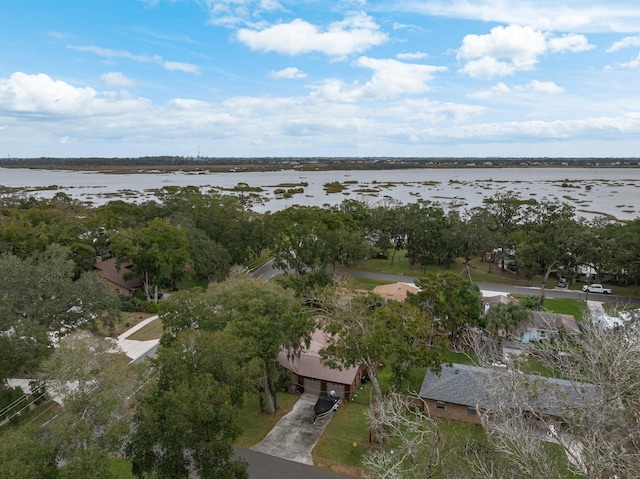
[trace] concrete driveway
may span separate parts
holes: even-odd
[[[303,464],[313,465],[311,452],[330,420],[332,415],[313,424],[314,406],[318,398],[316,394],[303,393],[288,414],[283,416],[265,438],[249,449]]]

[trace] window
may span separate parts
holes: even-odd
[[[467,414],[470,416],[475,416],[476,414],[476,408],[471,406],[470,405],[467,409]]]
[[[443,409],[445,408],[445,404],[444,401],[436,401],[436,405],[438,409]]]

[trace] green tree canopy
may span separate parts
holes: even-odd
[[[246,464],[233,458],[233,442],[240,432],[236,418],[248,381],[240,340],[228,333],[220,331],[204,332],[190,330],[179,334],[175,341],[168,347],[160,347],[155,365],[159,375],[146,386],[136,404],[133,435],[126,448],[128,457],[132,460],[134,471],[138,477],[152,473],[159,479],[186,479],[194,472],[203,479],[248,479]]]
[[[416,285],[421,289],[416,293],[408,293],[407,302],[416,305],[425,312],[428,316],[436,319],[440,327],[448,333],[451,339],[456,339],[467,324],[476,324],[480,318],[482,302],[482,295],[477,285],[461,275],[446,271],[426,274],[417,280]]]

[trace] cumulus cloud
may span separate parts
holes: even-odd
[[[589,43],[587,39],[584,35],[576,34],[568,34],[563,36],[549,39],[548,44],[550,51],[555,52],[563,52],[567,51],[576,53],[591,50],[595,48],[595,45]]]
[[[514,88],[524,91],[529,91],[545,93],[552,94],[556,94],[561,93],[565,90],[552,81],[544,82],[537,80],[532,80],[531,82],[525,85],[521,85]]]
[[[134,81],[128,78],[120,72],[110,72],[103,74],[100,78],[103,84],[109,87],[125,88],[133,86],[136,84]]]
[[[428,54],[423,52],[417,51],[419,52],[411,52],[399,53],[395,56],[400,60],[417,60],[427,58]]]
[[[446,67],[401,62],[393,59],[377,59],[366,57],[360,57],[355,64],[365,68],[373,69],[374,73],[371,79],[365,86],[368,93],[376,97],[388,98],[403,94],[412,94],[426,92],[429,88],[427,82],[433,78],[435,73],[445,71]]]
[[[632,47],[636,47],[640,46],[640,36],[628,36],[620,40],[613,43],[606,51],[609,52],[614,52],[625,48]]]
[[[31,75],[16,71],[10,78],[0,78],[0,111],[12,114],[33,114],[47,116],[78,116],[87,117],[93,115],[107,115],[120,112],[134,110],[143,106],[144,101],[121,96],[112,92],[106,92],[102,93],[87,87],[76,87],[60,80],[53,80],[50,76],[43,74]]]
[[[161,56],[157,55],[152,56],[141,54],[134,54],[125,50],[120,50],[110,49],[92,45],[69,45],[68,48],[78,51],[93,53],[99,56],[110,59],[119,58],[123,58],[142,63],[154,63],[169,71],[175,71],[177,70],[196,75],[200,74],[199,68],[195,64],[181,62],[164,60]]]
[[[516,71],[532,69],[537,62],[537,57],[546,52],[545,34],[527,26],[510,25],[506,27],[500,26],[492,28],[489,34],[481,35],[471,34],[464,37],[462,45],[457,54],[457,59],[469,61],[460,71],[471,76],[499,76],[510,75]]]
[[[331,23],[324,32],[317,26],[300,19],[287,23],[283,23],[260,29],[240,29],[237,33],[237,39],[253,50],[264,51],[273,51],[290,55],[298,55],[303,53],[318,52],[334,57],[343,57],[355,53],[360,53],[372,47],[385,43],[388,39],[388,35],[380,31],[378,26],[371,17],[365,14],[353,14],[342,21]]]
[[[356,66],[373,70],[372,78],[365,83],[346,83],[337,79],[329,79],[315,84],[310,87],[313,91],[314,97],[332,101],[353,102],[363,99],[368,100],[389,100],[403,95],[424,93],[430,89],[428,83],[437,72],[445,71],[447,67],[407,63],[392,59],[376,59],[364,56],[357,59]]]
[[[638,54],[638,56],[633,60],[629,62],[623,63],[619,65],[626,68],[640,68],[640,54]]]
[[[270,78],[277,79],[302,79],[307,77],[307,74],[294,67],[289,67],[276,71],[270,71],[268,75]]]
[[[557,94],[563,92],[564,89],[551,81],[547,82],[543,82],[538,80],[533,80],[526,84],[521,84],[510,87],[503,82],[497,84],[486,90],[475,92],[468,95],[470,98],[482,100],[509,95],[515,93],[523,93],[530,92],[552,94]]]
[[[482,100],[504,95],[509,93],[512,91],[510,87],[504,83],[501,82],[489,88],[491,89],[471,93],[467,96],[474,99],[478,99]]]

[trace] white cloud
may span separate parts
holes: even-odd
[[[548,45],[551,52],[560,52],[569,51],[574,53],[587,51],[596,48],[595,45],[589,43],[587,39],[584,35],[576,34],[568,34],[561,37],[552,38],[548,40]]]
[[[630,68],[640,68],[640,54],[638,54],[638,56],[633,60],[629,62],[619,64],[621,65],[619,66]]]
[[[237,39],[253,50],[266,51],[273,51],[290,55],[295,55],[312,52],[320,52],[333,57],[342,57],[355,53],[360,53],[374,46],[381,45],[389,39],[385,33],[379,31],[379,27],[370,16],[363,14],[357,14],[347,17],[343,21],[331,23],[325,31],[321,31],[318,27],[303,20],[297,19],[291,22],[274,25],[261,30],[247,29],[240,29],[237,33]]]
[[[468,75],[471,77],[491,77],[512,75],[516,70],[513,64],[496,60],[495,58],[488,57],[484,57],[481,59],[467,62],[464,67],[459,70],[460,72]]]
[[[120,96],[112,92],[100,92],[88,87],[81,88],[75,87],[63,81],[53,80],[50,76],[43,74],[31,75],[20,72],[16,72],[7,79],[0,77],[0,111],[18,115],[25,114],[34,114],[44,116],[73,116],[88,117],[94,115],[108,115],[116,113],[129,112],[148,105],[144,100]]]
[[[133,86],[136,84],[134,81],[128,78],[120,72],[110,72],[103,74],[100,78],[103,84],[109,87],[125,88]]]
[[[457,54],[457,58],[463,60],[470,60],[460,71],[471,76],[501,76],[508,75],[520,70],[531,70],[537,62],[537,57],[546,51],[545,35],[541,32],[537,31],[530,27],[524,27],[516,25],[510,25],[506,27],[499,26],[492,28],[489,34],[481,35],[471,34],[464,37],[462,45]]]
[[[360,57],[355,64],[365,68],[373,69],[374,73],[371,79],[365,86],[367,94],[379,98],[392,98],[402,94],[409,94],[422,93],[428,90],[427,82],[433,78],[435,73],[445,71],[446,67],[407,63],[402,62],[392,59],[375,59],[367,57]]]
[[[410,1],[394,2],[394,9],[412,13],[451,18],[478,20],[491,23],[530,25],[535,28],[547,31],[570,32],[582,33],[587,32],[640,32],[640,5],[634,0],[610,0],[586,2],[582,0],[521,0],[517,1],[491,0],[428,0],[420,2]]]
[[[437,72],[445,71],[446,67],[407,63],[392,59],[375,59],[364,56],[355,61],[357,66],[374,70],[371,79],[363,84],[355,82],[349,84],[337,79],[328,79],[310,86],[313,98],[321,98],[328,101],[353,102],[360,100],[387,100],[408,94],[419,94],[429,90],[428,81],[432,79]]]
[[[529,91],[545,93],[552,94],[556,94],[560,93],[565,90],[552,81],[544,82],[537,80],[532,80],[531,82],[525,85],[521,85],[514,88],[524,91]]]
[[[399,53],[395,56],[400,60],[416,60],[423,59],[428,57],[428,54],[423,52],[417,51],[419,52],[413,52]]]
[[[200,73],[199,69],[195,64],[164,60],[161,56],[157,55],[152,56],[146,55],[134,54],[125,50],[118,50],[105,48],[92,45],[81,46],[75,45],[69,45],[68,48],[78,51],[93,53],[102,57],[110,59],[117,58],[125,58],[136,62],[145,63],[154,63],[159,65],[166,70],[173,71],[177,70],[197,75]]]
[[[308,96],[276,97],[234,97],[218,103],[178,97],[162,105],[116,92],[77,87],[42,74],[14,73],[10,78],[0,78],[0,115],[3,125],[0,137],[7,148],[21,148],[25,155],[69,151],[88,156],[98,148],[102,155],[161,154],[169,151],[184,154],[195,144],[208,145],[221,155],[265,155],[308,154],[310,144],[328,154],[351,151],[356,144],[362,145],[367,155],[415,154],[416,149],[406,149],[409,144],[427,148],[434,144],[451,145],[452,140],[466,145],[492,144],[496,148],[504,148],[519,142],[539,142],[547,146],[551,142],[585,138],[611,145],[640,138],[640,113],[615,116],[605,114],[550,121],[486,121],[472,125],[467,122],[481,115],[493,113],[489,107],[440,102],[421,97],[397,98],[384,102],[377,99],[426,89],[430,78],[439,71],[439,67],[430,67],[433,71],[414,69],[425,65],[402,64],[396,60],[378,60],[362,56],[357,65],[374,71],[370,81],[362,84],[332,80],[316,84]],[[533,102],[537,92],[553,92],[555,83],[538,81],[515,86],[499,84],[492,88],[498,94],[526,96]],[[414,79],[403,83],[389,77],[394,71]],[[572,108],[564,108],[568,117],[576,114]],[[72,150],[55,150],[61,143]],[[586,154],[584,149],[575,154]]]
[[[510,95],[516,92],[519,93],[533,92],[537,93],[556,94],[563,92],[565,90],[554,83],[556,82],[542,82],[538,80],[532,80],[531,82],[510,87],[502,81],[489,89],[472,93],[468,95],[470,98],[482,100]]]
[[[163,68],[169,71],[184,71],[182,72],[198,75],[200,74],[200,70],[196,65],[189,63],[180,62],[174,61],[169,61],[161,60],[159,63]]]
[[[640,46],[640,36],[628,36],[620,40],[613,43],[606,51],[609,52],[614,52],[620,50],[624,48],[632,47],[636,47]]]
[[[489,89],[472,93],[468,95],[470,98],[482,100],[504,95],[509,93],[512,91],[510,87],[504,83],[500,82]]]
[[[276,71],[270,71],[268,74],[270,78],[277,79],[302,79],[307,77],[307,74],[294,67],[289,67]]]

